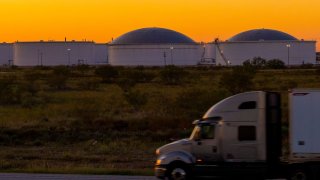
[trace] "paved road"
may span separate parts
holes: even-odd
[[[115,176],[103,175],[74,175],[54,174],[35,174],[15,173],[0,173],[0,179],[3,180],[156,180],[156,178],[151,176],[119,176],[113,175]]]
[[[0,173],[0,180],[156,180],[158,179],[152,176],[128,176],[108,175],[81,175],[51,174],[36,174],[16,173]],[[284,180],[282,179],[276,179],[279,180]]]

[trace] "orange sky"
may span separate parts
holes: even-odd
[[[251,29],[262,28],[267,28],[280,30],[288,33],[300,39],[313,40],[320,41],[320,13],[318,13],[320,6],[320,0],[204,0],[0,0],[0,23],[2,28],[0,31],[0,41],[12,42],[17,40],[21,41],[44,40],[64,40],[64,36],[69,40],[73,39],[78,40],[88,39],[98,42],[109,42],[113,36],[115,38],[124,33],[138,28],[149,27],[162,27],[172,29],[178,31],[187,35],[196,41],[202,41],[207,42],[212,40],[217,37],[224,40],[240,32]],[[320,52],[320,42],[317,48]]]

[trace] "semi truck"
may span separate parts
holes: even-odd
[[[234,179],[245,179],[249,178],[258,179],[266,179],[279,178],[297,180],[320,180],[320,90],[314,89],[293,89],[288,92],[288,117],[287,140],[283,141],[282,115],[281,98],[280,93],[274,92],[258,91],[254,91],[237,94],[222,100],[214,105],[206,112],[202,118],[193,122],[195,126],[189,138],[176,141],[161,147],[156,150],[157,159],[155,165],[155,176],[161,179],[192,179],[200,177],[218,177]]]

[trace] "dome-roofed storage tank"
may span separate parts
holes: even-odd
[[[267,29],[255,29],[253,30],[245,31],[238,34],[225,41],[219,43],[220,50],[216,49],[217,51],[216,64],[225,65],[225,61],[222,56],[220,52],[222,52],[227,60],[232,65],[242,65],[244,61],[258,57],[268,60],[274,59],[278,59],[282,61],[287,65],[299,65],[307,63],[316,64],[315,50],[316,51],[315,41],[311,41],[299,40],[293,36],[289,34],[277,30]]]
[[[228,41],[236,42],[237,41],[297,41],[298,39],[286,33],[280,31],[268,29],[253,29],[255,30],[250,30],[243,32],[240,33],[230,38]]]
[[[172,64],[175,65],[196,65],[199,61],[201,57],[201,49],[199,44],[194,41],[190,38],[178,32],[172,30],[161,28],[143,28],[141,29],[135,30],[127,33],[119,37],[110,43],[108,50],[109,50],[109,63],[112,65],[135,66],[137,65],[154,66],[159,66]]]
[[[127,33],[114,40],[111,44],[115,45],[116,44],[196,44],[192,39],[178,32],[172,30],[161,28],[144,28],[136,30]]]

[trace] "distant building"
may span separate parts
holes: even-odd
[[[319,65],[320,61],[320,52],[317,52],[316,55],[316,60],[318,63]]]

